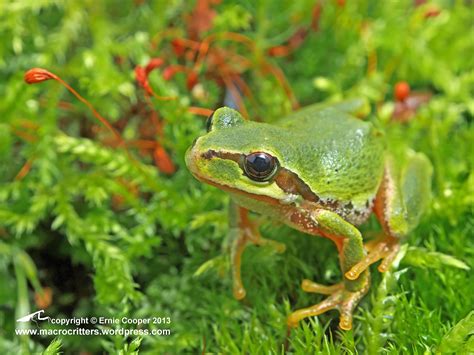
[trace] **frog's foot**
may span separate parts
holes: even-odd
[[[350,270],[345,273],[345,277],[350,280],[356,280],[362,272],[368,268],[372,264],[382,259],[383,259],[378,268],[379,272],[384,272],[388,270],[398,253],[400,248],[399,239],[395,237],[387,236],[384,238],[369,242],[365,245],[368,250],[368,253],[363,260],[353,266]]]
[[[344,330],[350,330],[352,327],[352,316],[355,308],[359,302],[367,292],[370,284],[368,277],[362,288],[356,291],[347,291],[343,282],[335,285],[329,286],[321,285],[307,280],[303,280],[302,285],[302,289],[307,292],[329,295],[325,300],[315,305],[306,308],[300,309],[290,314],[287,320],[288,327],[296,327],[301,320],[308,317],[319,315],[333,309],[337,309],[340,313],[340,318],[339,327]]]

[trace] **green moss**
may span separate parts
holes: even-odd
[[[245,2],[230,0],[215,6],[217,26],[205,29],[200,36],[238,30],[256,43],[251,50],[244,44],[222,39],[212,42],[208,55],[195,67],[195,57],[178,57],[171,40],[190,36],[190,20],[203,18],[190,13],[195,5],[188,2],[88,1],[35,1],[10,2],[0,5],[0,115],[0,349],[8,353],[77,353],[81,351],[119,353],[284,353],[287,347],[291,353],[416,353],[472,350],[472,312],[474,243],[472,239],[474,191],[473,163],[474,69],[472,25],[472,11],[466,2],[439,1],[414,7],[413,1],[322,1],[317,31],[311,29],[304,41],[285,57],[269,57],[268,49],[285,43],[297,30],[311,25],[314,0]],[[222,104],[224,90],[219,70],[230,69],[237,73],[253,95],[242,98],[251,119],[273,123],[293,106],[275,66],[280,67],[301,105],[361,96],[371,104],[370,120],[387,132],[387,144],[401,151],[407,147],[425,153],[433,164],[433,200],[417,228],[408,237],[405,257],[396,270],[382,276],[372,267],[372,288],[359,307],[352,332],[338,332],[336,311],[308,320],[286,337],[286,316],[294,309],[319,302],[322,296],[306,294],[299,287],[304,277],[328,284],[340,281],[336,249],[332,243],[264,220],[261,234],[287,244],[285,254],[274,254],[271,249],[251,247],[244,254],[242,274],[249,295],[242,303],[232,299],[228,260],[222,256],[226,249],[226,196],[216,189],[199,183],[186,171],[184,152],[205,129],[201,118],[187,112],[189,105],[214,109]],[[16,319],[46,306],[33,297],[43,286],[52,290],[52,301],[45,314],[54,317],[171,317],[171,336],[69,336],[15,336]],[[23,81],[23,72],[33,67],[45,67],[69,82],[123,133],[129,144],[129,154],[116,144],[108,131],[100,126],[88,109],[54,81],[28,86]],[[407,80],[414,92],[430,92],[433,97],[406,123],[392,122],[394,83]],[[134,77],[134,68],[158,56],[166,62],[151,73],[148,81],[157,95],[178,97],[171,101],[147,100]],[[158,169],[150,152],[140,151],[132,143],[142,140],[159,141],[174,163],[176,171],[167,175]],[[163,79],[164,68],[177,63],[197,70],[198,86],[188,91],[186,74],[178,73],[169,80]],[[377,232],[380,227],[372,220],[361,229],[365,237]],[[164,125],[156,130],[152,109]],[[161,323],[150,328],[165,328]]]

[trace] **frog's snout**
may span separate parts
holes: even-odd
[[[197,155],[199,154],[198,150],[196,149],[197,143],[199,138],[195,138],[190,147],[187,150],[185,154],[185,161],[186,165],[192,174],[197,177],[198,171],[197,163],[198,157]]]
[[[192,143],[194,144],[190,146],[187,150],[185,154],[185,162],[188,169],[192,172],[193,172],[193,168],[192,170],[193,164],[194,155],[193,153],[193,149],[195,142]]]

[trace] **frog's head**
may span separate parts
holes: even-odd
[[[280,138],[281,132],[277,132],[273,126],[265,124],[246,120],[236,111],[226,107],[217,109],[208,119],[207,124],[208,133],[196,139],[186,154],[186,164],[194,176],[201,181],[212,185],[231,193],[244,194],[252,198],[262,198],[269,197],[275,201],[287,200],[292,197],[280,187],[276,180],[282,169],[280,152],[273,143]]]

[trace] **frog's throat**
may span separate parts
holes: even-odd
[[[285,168],[280,166],[273,179],[273,180],[285,194],[301,196],[304,200],[315,203],[321,203],[321,200],[297,174]],[[215,158],[234,161],[244,171],[242,166],[245,156],[244,154],[219,151],[209,150],[201,154],[201,158],[206,159],[215,159]],[[227,185],[221,184],[201,176],[198,176],[200,180],[229,192],[238,192],[242,195],[243,191],[231,187]],[[279,203],[279,199],[248,193],[261,201],[269,199],[275,204]],[[331,207],[337,207],[337,203],[333,202],[325,202],[324,205]]]

